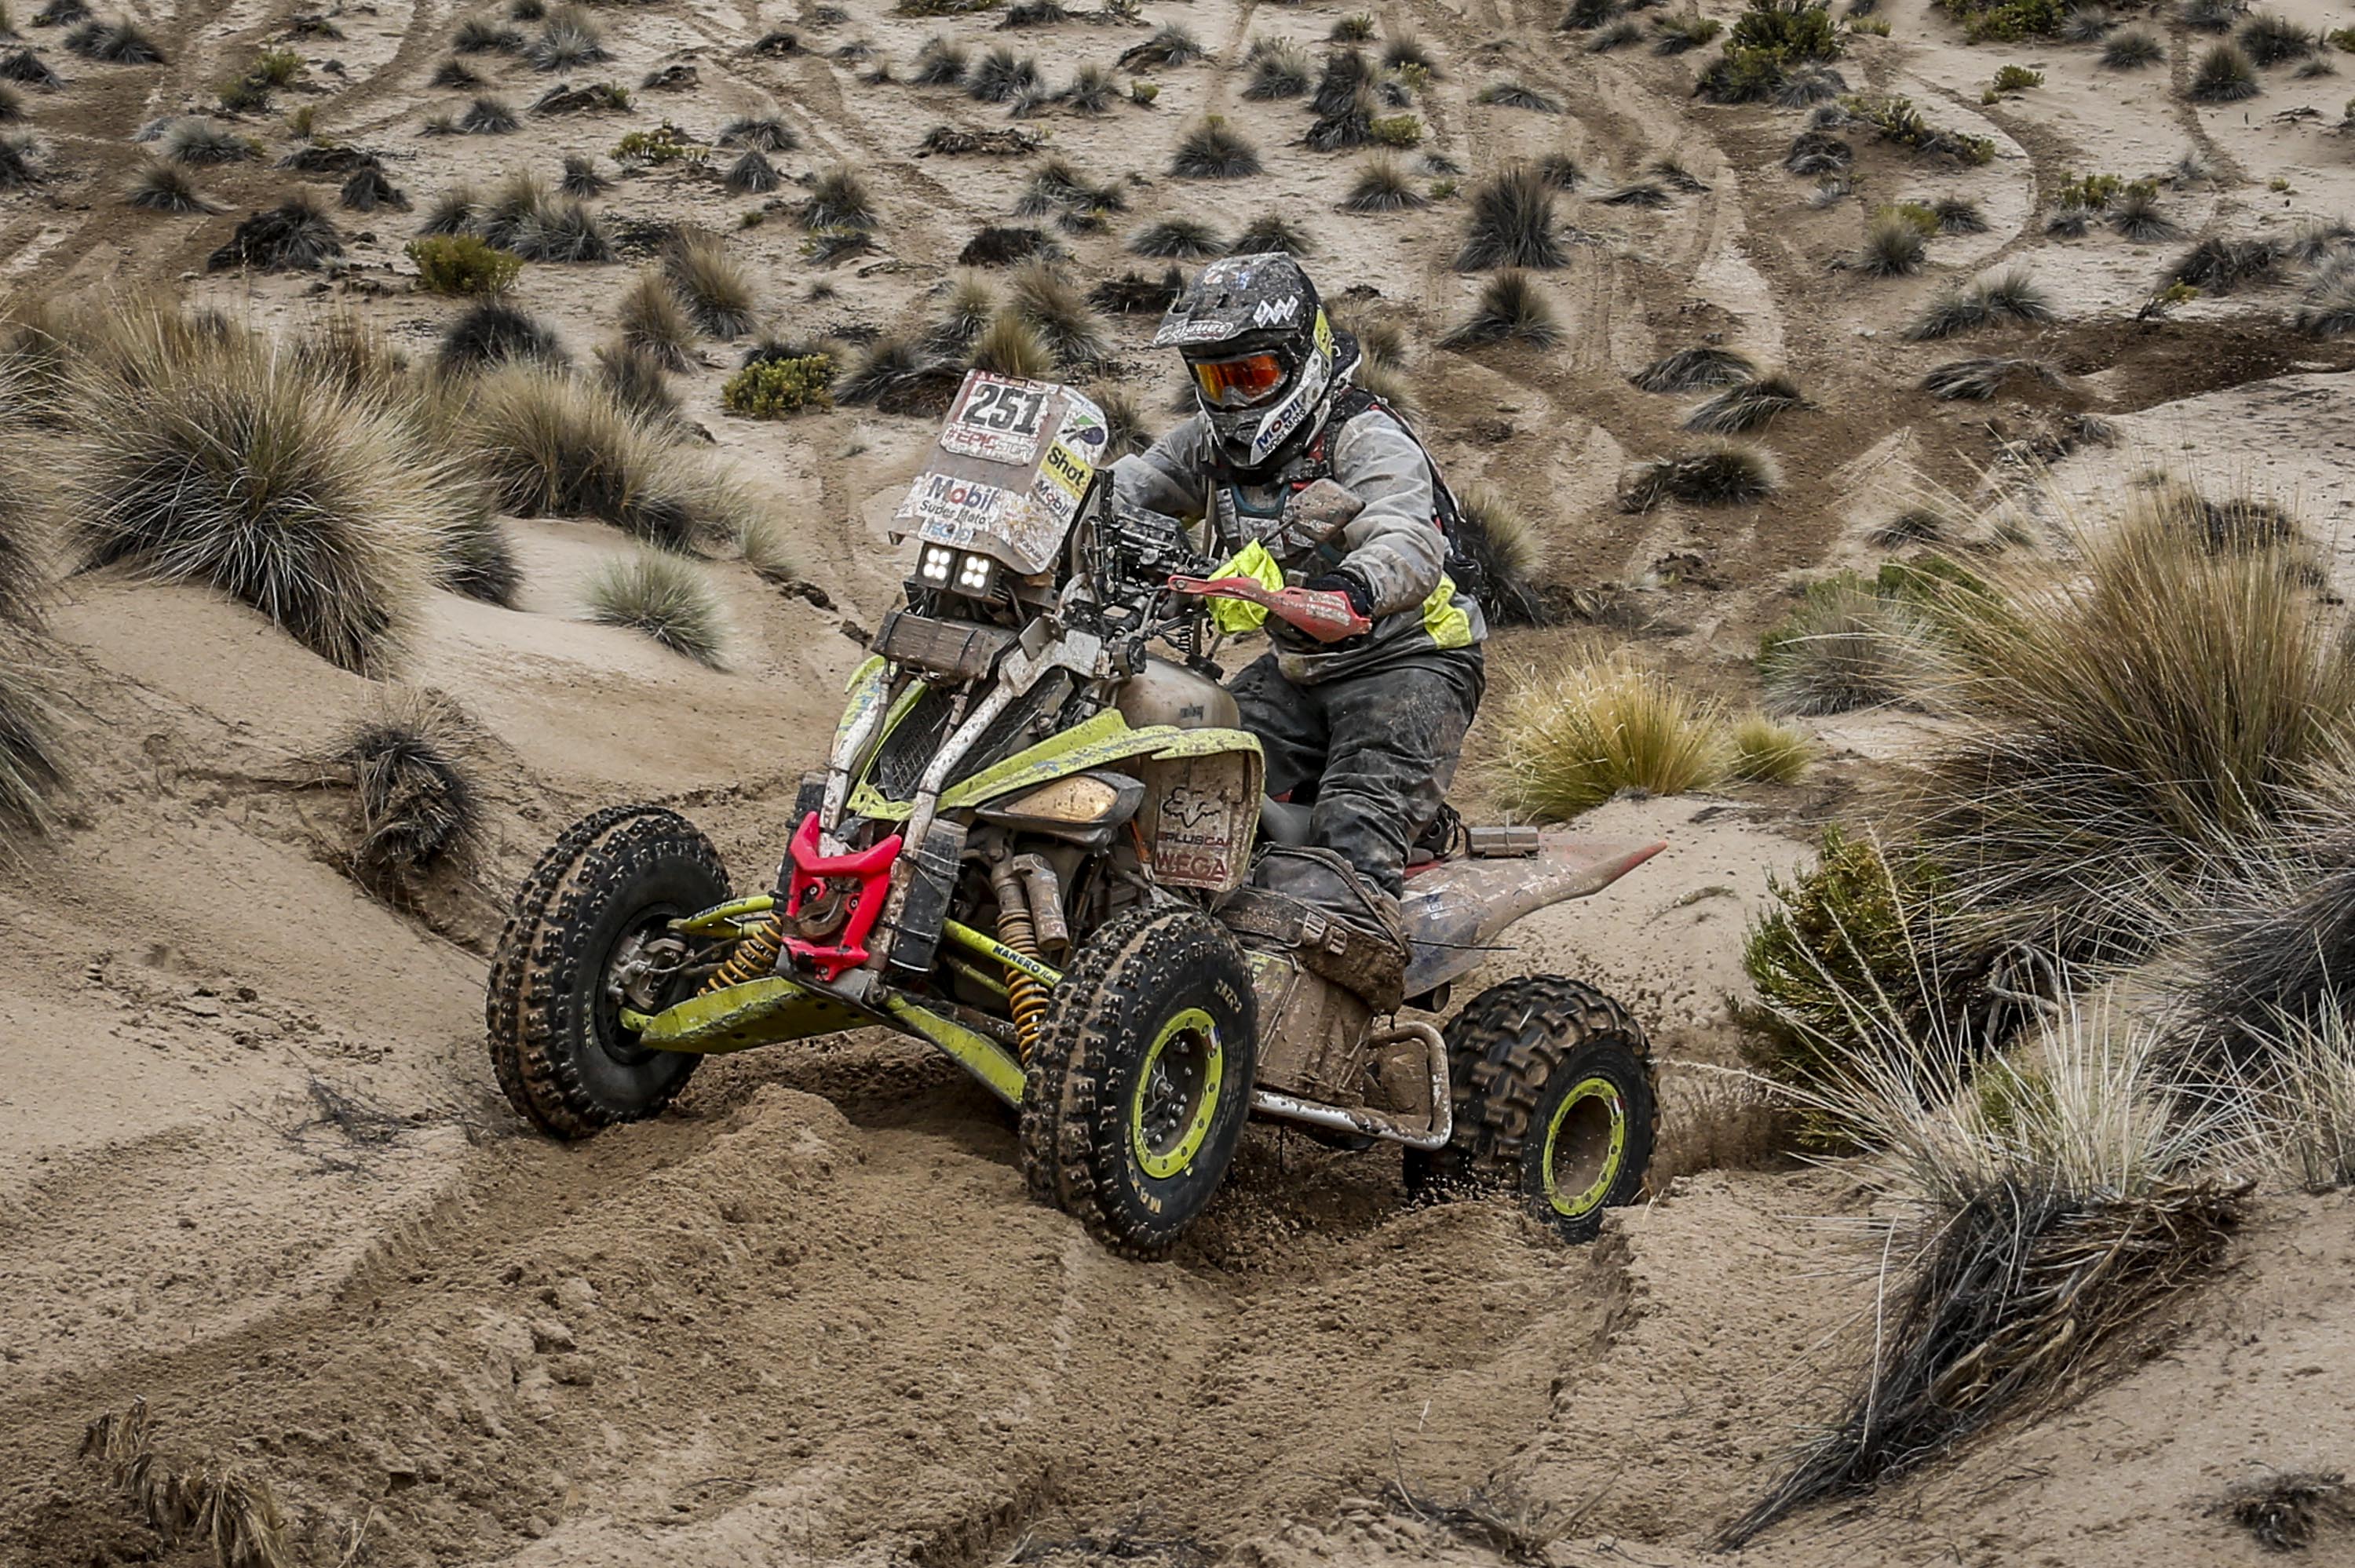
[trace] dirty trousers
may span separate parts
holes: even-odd
[[[1311,802],[1311,842],[1337,853],[1374,885],[1394,896],[1401,895],[1408,848],[1436,814],[1460,760],[1462,744],[1485,687],[1484,660],[1476,648],[1421,654],[1393,665],[1301,687],[1284,679],[1272,653],[1246,667],[1230,683],[1245,728],[1260,737],[1265,754],[1268,793]]]

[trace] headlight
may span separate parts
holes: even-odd
[[[987,592],[993,575],[995,564],[989,557],[975,554],[966,554],[962,557],[958,567],[956,585],[959,592],[980,597]]]
[[[927,546],[922,553],[919,567],[920,577],[928,583],[945,585],[950,581],[954,563],[954,553],[947,547],[937,546]]]

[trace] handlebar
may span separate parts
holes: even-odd
[[[1321,642],[1337,642],[1370,630],[1371,620],[1356,611],[1347,594],[1290,588],[1273,592],[1250,577],[1233,577],[1213,579],[1174,575],[1167,585],[1172,592],[1191,597],[1229,599],[1257,604],[1279,619]]]

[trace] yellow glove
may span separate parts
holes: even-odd
[[[1213,579],[1234,577],[1250,577],[1270,592],[1281,592],[1286,585],[1284,570],[1264,546],[1255,541],[1208,575]],[[1220,631],[1231,635],[1260,629],[1268,613],[1264,607],[1241,600],[1213,599],[1208,607],[1214,624]]]

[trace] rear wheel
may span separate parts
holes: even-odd
[[[1408,1159],[1409,1182],[1423,1190],[1508,1188],[1518,1193],[1528,1210],[1573,1244],[1598,1234],[1604,1208],[1633,1202],[1640,1194],[1657,1132],[1657,1097],[1647,1044],[1640,1029],[1619,1004],[1593,987],[1559,976],[1526,976],[1499,984],[1476,997],[1447,1027],[1455,1133],[1447,1148]]]
[[[1073,1214],[1103,1244],[1129,1256],[1162,1255],[1205,1208],[1226,1172],[1248,1117],[1256,1060],[1256,1006],[1247,964],[1229,932],[1198,910],[1174,909],[1124,914],[1101,928],[1053,991],[1028,1074],[1021,1113],[1021,1162],[1031,1195]]]
[[[709,841],[683,817],[661,808],[631,805],[601,811],[575,825],[545,854],[523,885],[493,962],[486,1007],[489,1054],[501,1087],[515,1108],[547,1132],[566,1139],[583,1139],[610,1125],[659,1115],[683,1086],[701,1057],[644,1049],[620,1018],[623,1010],[652,1013],[681,999],[690,987],[677,976],[687,950],[666,929],[670,921],[725,901],[730,895],[725,868]]]

